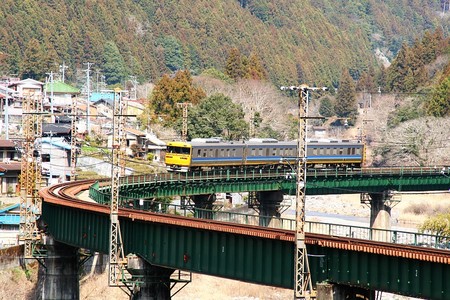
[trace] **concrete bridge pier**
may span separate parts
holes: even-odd
[[[361,288],[335,284],[329,283],[317,283],[317,299],[324,300],[349,300],[353,299],[364,300],[370,300],[375,299],[375,291]]]
[[[283,191],[264,191],[262,192],[256,192],[256,196],[259,203],[259,213],[260,217],[259,226],[269,226],[273,222],[278,222],[278,220],[273,220],[273,217],[280,218],[280,213],[279,211],[280,205],[283,200]],[[278,225],[277,223],[272,225]]]
[[[195,217],[199,218],[208,219],[212,219],[212,216],[210,212],[202,211],[205,210],[213,210],[213,204],[216,200],[216,195],[214,194],[206,194],[202,195],[193,195],[191,199],[193,200],[194,204]]]
[[[128,257],[128,270],[136,279],[139,283],[134,287],[132,296],[131,297],[132,300],[167,300],[171,299],[171,286],[170,277],[174,270],[172,269],[155,266],[152,265],[143,259],[137,256]]]
[[[371,208],[370,221],[370,227],[372,230],[372,239],[377,241],[390,242],[391,238],[390,233],[386,231],[391,229],[391,210],[400,200],[396,198],[394,193],[390,191],[385,191],[380,194],[361,194],[361,203],[367,204]]]
[[[47,236],[45,238],[45,243],[47,252],[45,256],[39,259],[43,263],[39,266],[37,288],[35,292],[35,299],[79,299],[79,265],[78,248],[74,247],[54,241],[51,237]]]

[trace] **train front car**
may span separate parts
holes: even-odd
[[[167,143],[167,148],[165,156],[165,162],[167,171],[172,172],[188,172],[190,168],[191,164],[191,152],[192,146],[189,142],[185,142],[174,141]]]

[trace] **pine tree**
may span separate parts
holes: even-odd
[[[344,70],[341,75],[339,87],[337,94],[335,106],[335,111],[337,116],[341,118],[349,118],[349,124],[354,123],[357,113],[356,92],[355,85],[351,76],[348,70]]]
[[[231,78],[236,80],[243,77],[243,66],[242,59],[240,51],[236,48],[231,48],[229,52],[229,53],[226,64],[225,73],[227,75]]]
[[[386,79],[386,87],[388,91],[399,92],[404,92],[405,90],[404,86],[405,78],[408,74],[410,68],[409,66],[410,54],[408,46],[406,44],[402,44],[402,46],[399,51],[397,56],[387,70]]]
[[[248,62],[246,66],[246,73],[244,77],[249,79],[260,80],[266,80],[267,78],[267,73],[262,64],[260,59],[258,55],[254,53],[251,53],[248,59]]]
[[[126,69],[125,62],[118,48],[114,42],[108,41],[105,46],[103,56],[103,62],[102,69],[108,84],[113,85],[119,83],[123,81],[127,74]]]
[[[31,39],[27,45],[24,54],[24,59],[22,62],[21,71],[22,69],[22,78],[30,78],[40,80],[38,79],[44,78],[44,74],[42,66],[43,54],[40,43],[37,39]]]
[[[433,94],[431,99],[427,105],[426,110],[427,114],[437,117],[442,117],[446,116],[450,114],[450,77],[447,77],[435,90]]]
[[[164,75],[156,84],[151,97],[149,105],[149,109],[152,119],[163,119],[165,124],[171,125],[181,117],[181,109],[176,104],[186,102],[187,103],[198,104],[206,95],[202,89],[194,86],[190,72],[181,70],[177,72],[173,78],[169,77],[168,75]]]

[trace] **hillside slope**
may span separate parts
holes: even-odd
[[[112,83],[112,77],[122,79],[130,75],[137,75],[141,81],[158,78],[161,74],[182,68],[191,69],[195,74],[208,67],[223,69],[230,47],[237,47],[246,55],[256,52],[265,64],[272,80],[277,83],[318,82],[325,84],[336,83],[342,68],[349,68],[355,76],[374,63],[373,49],[380,48],[389,55],[395,54],[403,41],[411,41],[425,30],[446,24],[446,16],[440,17],[440,0],[415,1],[375,0],[306,1],[300,0],[260,1],[250,0],[222,1],[218,0],[200,1],[185,0],[175,1],[152,0],[96,1],[69,1],[65,0],[39,1],[5,0],[0,13],[0,70],[7,74],[27,75],[38,79],[43,78],[46,72],[55,71],[63,61],[70,67],[66,74],[69,80],[74,81],[84,74],[76,70],[84,67],[83,63],[90,62],[105,75],[108,83]],[[447,24],[443,31],[449,33]]]

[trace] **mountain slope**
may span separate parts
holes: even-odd
[[[114,75],[122,80],[129,75],[138,75],[141,81],[158,78],[161,74],[188,67],[196,74],[209,67],[223,69],[230,47],[238,47],[244,55],[256,52],[265,64],[272,81],[279,84],[302,82],[329,84],[336,83],[343,68],[349,68],[355,78],[369,66],[375,64],[373,50],[378,47],[394,55],[403,41],[411,41],[426,29],[435,27],[446,21],[439,17],[440,1],[349,0],[332,1],[328,0],[310,1],[298,0],[262,1],[250,0],[231,1],[209,0],[181,0],[177,1],[127,0],[122,1],[102,0],[57,0],[45,1],[5,0],[0,15],[0,51],[5,54],[1,65],[3,73],[30,74],[39,79],[64,61],[71,67],[67,74],[73,82],[82,74],[76,74],[77,68],[84,68],[83,63],[94,62],[94,68],[113,70],[115,66],[121,71]],[[110,75],[105,71],[107,82]]]

